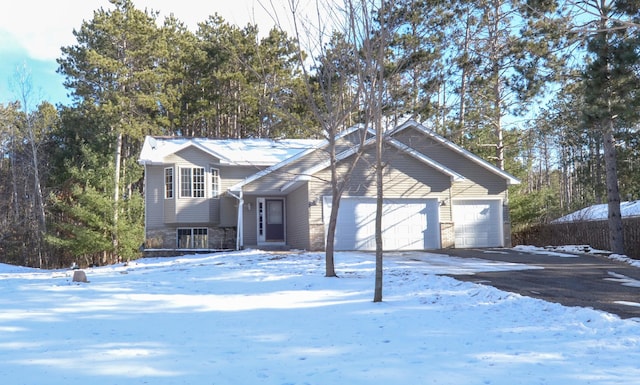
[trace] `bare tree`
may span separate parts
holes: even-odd
[[[292,16],[295,37],[298,42],[298,59],[306,91],[307,102],[314,116],[314,120],[319,123],[320,135],[328,141],[326,148],[329,160],[332,202],[325,247],[325,277],[335,277],[334,248],[336,227],[341,198],[345,189],[348,185],[351,172],[338,173],[339,155],[336,150],[338,135],[351,125],[353,116],[358,110],[363,88],[361,82],[356,81],[354,70],[358,61],[352,54],[356,47],[357,38],[347,24],[343,25],[339,24],[341,10],[332,3],[323,8],[319,2],[316,7],[316,20],[310,23],[299,12],[300,0],[290,0],[289,4]],[[354,154],[349,167],[353,170],[359,160],[366,140],[367,130],[363,129],[360,138],[360,149]],[[327,26],[338,27],[340,31],[327,32]],[[307,45],[311,56],[309,57],[302,46]],[[312,25],[316,26],[315,31],[308,27]],[[303,24],[308,28],[303,30]]]
[[[362,96],[362,106],[364,114],[365,126],[375,129],[375,150],[376,210],[375,229],[376,259],[374,297],[373,302],[382,302],[383,274],[383,241],[382,237],[383,183],[383,146],[384,124],[383,112],[385,89],[385,59],[390,35],[385,21],[378,25],[374,25],[374,18],[385,12],[388,8],[387,1],[361,0],[346,0],[349,18],[349,22],[352,33],[361,43],[360,52],[361,58],[357,72],[359,85],[364,90]],[[378,20],[385,20],[385,17],[378,17]]]
[[[33,215],[35,218],[37,231],[35,236],[36,250],[38,257],[38,267],[48,267],[48,260],[46,251],[44,249],[44,240],[46,232],[46,221],[45,206],[41,184],[41,176],[39,154],[38,148],[40,141],[37,131],[39,131],[36,126],[38,122],[43,123],[42,119],[37,119],[38,115],[35,111],[31,111],[32,87],[31,73],[25,65],[17,69],[15,77],[15,86],[17,87],[24,114],[24,129],[29,150],[33,188],[31,205],[34,211]]]

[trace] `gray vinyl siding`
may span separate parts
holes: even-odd
[[[385,168],[384,172],[383,193],[386,198],[436,198],[442,201],[450,198],[451,178],[414,158],[393,148],[387,147],[384,152],[384,158]],[[370,149],[365,153],[351,173],[351,179],[342,196],[376,196],[376,185],[373,165],[375,161],[374,149]],[[329,183],[320,182],[323,180],[330,180],[330,171],[326,168],[310,181],[310,189],[309,196],[311,201],[316,203],[309,208],[310,224],[322,224],[322,196],[331,196],[331,188]],[[446,207],[440,209],[440,221],[451,221],[451,211]],[[349,162],[342,162],[339,166],[339,173],[346,173],[354,157],[350,157]]]
[[[218,225],[222,227],[233,227],[237,226],[237,212],[238,200],[233,197],[224,196],[218,199],[219,215],[219,220]]]
[[[147,165],[146,170],[146,181],[145,192],[147,196],[146,201],[145,220],[148,229],[181,226],[210,225],[224,227],[235,227],[237,223],[237,199],[230,197],[211,198],[211,178],[210,171],[212,167],[219,170],[220,180],[220,192],[223,193],[231,186],[258,172],[261,168],[253,166],[239,166],[219,165],[219,160],[194,147],[189,147],[165,158],[167,164],[161,165]],[[205,169],[205,196],[201,198],[187,197],[180,197],[180,168],[202,167]],[[164,199],[164,170],[168,167],[174,167],[174,197],[170,199]]]
[[[294,248],[308,250],[310,245],[309,240],[309,227],[308,212],[309,208],[308,193],[308,185],[306,183],[288,195],[286,199],[286,220],[287,244]]]
[[[243,217],[244,223],[243,230],[244,236],[243,240],[245,245],[258,245],[257,232],[257,211],[256,196],[248,196],[244,195],[244,204]],[[252,206],[250,211],[248,207],[249,203]]]
[[[254,166],[231,166],[225,165],[217,167],[220,173],[220,191],[223,193],[232,186],[242,181],[246,178],[258,172],[262,169]],[[219,202],[220,208],[220,226],[231,227],[237,226],[237,214],[238,200],[234,197],[222,197]],[[245,232],[246,237],[247,221],[255,219],[255,208],[251,213],[244,212]],[[252,200],[245,194],[244,198],[245,204],[250,203],[255,207],[255,198]]]
[[[464,157],[458,153],[446,147],[412,128],[409,128],[404,131],[394,136],[394,138],[422,153],[434,160],[465,177],[465,181],[457,182],[453,184],[452,195],[455,198],[476,198],[487,195],[501,197],[503,196],[507,188],[507,181],[502,177],[490,171],[484,167]]]
[[[324,151],[318,150],[301,159],[296,160],[287,165],[264,176],[255,181],[248,184],[243,187],[243,191],[247,194],[274,195],[283,195],[282,188],[300,176],[305,171],[325,161],[328,157]]]
[[[188,147],[164,159],[169,163],[174,164],[174,199],[165,205],[165,223],[178,224],[208,224],[214,222],[218,222],[217,217],[217,213],[213,212],[211,205],[210,191],[209,166],[212,162],[212,157],[203,151],[193,147]],[[203,167],[205,170],[205,193],[204,197],[182,197],[180,182],[181,168]],[[175,205],[172,210],[172,205]]]
[[[280,195],[284,193],[282,189],[297,178],[303,175],[304,172],[329,160],[329,155],[326,148],[322,148],[314,151],[301,158],[297,159],[282,167],[262,177],[255,181],[244,186],[243,191],[250,194],[254,193],[264,195]],[[336,144],[336,155],[349,149],[360,141],[360,132],[354,132],[339,140]]]
[[[146,206],[145,215],[145,223],[147,228],[155,228],[162,227],[164,223],[164,216],[163,218],[165,200],[164,195],[164,172],[165,166],[145,166],[145,178],[146,182],[145,187],[145,202]]]

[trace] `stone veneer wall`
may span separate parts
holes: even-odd
[[[325,228],[324,224],[315,224],[317,225],[310,224],[310,251],[321,251],[325,250]]]
[[[453,222],[440,222],[441,245],[442,248],[455,248],[455,231]]]
[[[235,227],[207,227],[208,231],[208,247],[213,250],[224,249],[235,249],[236,245],[236,236],[237,232]],[[147,249],[176,249],[176,228],[164,228],[151,230],[147,230],[147,237],[144,246]],[[195,228],[199,226],[191,226]]]

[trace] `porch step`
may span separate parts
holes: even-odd
[[[244,248],[246,249],[250,248],[251,249],[261,250],[268,251],[288,251],[292,250],[291,246],[287,245],[280,245],[282,244],[276,245],[262,244],[260,245],[253,245],[249,246],[245,245]]]

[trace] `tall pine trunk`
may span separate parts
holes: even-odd
[[[616,254],[624,254],[624,235],[620,203],[621,205],[617,174],[617,167],[615,141],[613,133],[613,120],[610,117],[605,124],[605,132],[603,133],[604,145],[604,151],[606,174],[607,199],[608,203],[608,222],[610,250]]]
[[[603,79],[605,79],[606,95],[606,110],[601,120],[602,138],[604,146],[605,170],[608,210],[609,245],[612,252],[616,254],[624,254],[624,237],[620,203],[620,198],[617,171],[617,160],[614,135],[614,121],[615,115],[612,109],[612,100],[614,97],[614,86],[612,83],[612,73],[611,62],[609,58],[609,34],[607,28],[608,18],[603,15],[600,20],[602,43],[599,51],[600,59],[605,61]]]

